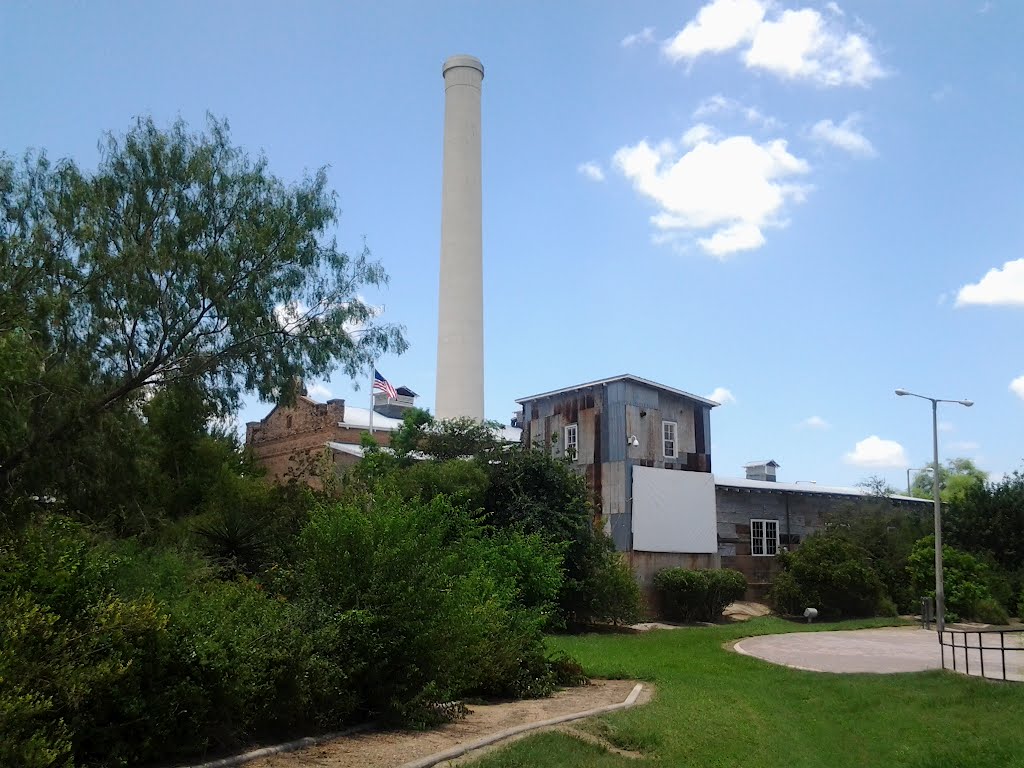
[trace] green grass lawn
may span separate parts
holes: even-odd
[[[656,685],[656,698],[645,706],[607,716],[589,726],[618,747],[643,753],[648,759],[641,762],[615,755],[564,734],[548,733],[531,737],[473,763],[476,768],[510,768],[514,766],[573,766],[622,767],[657,762],[663,765],[712,767],[903,766],[918,768],[1012,768],[1024,765],[1024,684],[997,683],[938,671],[898,675],[835,675],[797,671],[727,651],[722,644],[747,636],[791,631],[846,629],[893,624],[885,621],[803,626],[768,617],[741,624],[630,635],[606,634],[551,637],[551,650],[564,650],[579,659],[592,677],[647,679]]]

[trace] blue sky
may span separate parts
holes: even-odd
[[[902,488],[907,466],[918,467],[932,455],[929,404],[892,394],[896,386],[939,397],[974,399],[975,407],[942,406],[942,455],[969,456],[995,475],[1021,467],[1024,426],[1024,74],[1024,5],[1012,0],[948,2],[598,2],[268,3],[262,2],[0,3],[0,150],[17,154],[32,146],[94,165],[101,132],[126,130],[136,115],[201,124],[207,111],[230,121],[236,143],[267,154],[273,172],[287,180],[326,164],[342,210],[338,241],[354,251],[365,240],[392,276],[387,292],[366,296],[408,329],[410,352],[378,363],[391,383],[411,386],[433,407],[443,105],[442,61],[456,52],[476,55],[484,64],[483,113],[486,405],[488,416],[507,422],[516,397],[627,372],[723,401],[712,417],[712,461],[717,474],[739,474],[744,461],[774,457],[783,479],[848,485],[876,473]],[[368,393],[339,376],[312,389],[365,406]],[[241,420],[262,417],[270,406],[253,402]]]

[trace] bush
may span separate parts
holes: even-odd
[[[351,677],[368,714],[392,720],[426,721],[438,704],[469,692],[519,694],[548,692],[553,684],[544,656],[541,629],[547,619],[545,612],[560,588],[558,556],[537,537],[513,535],[487,540],[479,525],[440,496],[429,502],[402,499],[399,493],[380,488],[373,498],[371,512],[355,504],[319,508],[301,535],[302,567],[298,584],[300,598],[359,625],[360,631],[352,641],[357,657],[369,662]],[[531,581],[518,582],[516,576],[526,567],[534,573]]]
[[[1017,618],[1024,622],[1024,590],[1022,590],[1017,606]]]
[[[1009,617],[1006,611],[1000,603],[993,598],[984,598],[976,604],[975,613],[975,618],[982,623],[996,625],[1004,625],[1009,624]]]
[[[496,529],[517,529],[536,534],[562,546],[564,577],[558,600],[559,612],[564,625],[580,625],[595,621],[626,622],[640,614],[640,590],[633,589],[625,578],[620,559],[608,537],[594,525],[586,481],[565,463],[541,450],[517,447],[502,451],[500,461],[487,456],[481,462],[488,475],[488,484],[483,501],[483,521]]]
[[[979,613],[982,609],[993,615],[991,608],[981,609],[982,602],[991,601],[997,604],[989,588],[992,575],[987,565],[972,555],[943,544],[943,568],[946,620],[952,622],[960,620],[980,619]],[[908,572],[915,590],[933,600],[935,596],[934,537],[928,536],[921,539],[915,544],[908,562]]]
[[[727,605],[743,597],[747,587],[746,580],[740,572],[728,569],[716,570],[691,570],[679,568],[661,570],[655,577],[654,585],[660,599],[662,612],[667,618],[679,621],[697,621],[712,622],[718,620]]]
[[[336,505],[317,509],[301,534],[296,570],[279,569],[264,583],[238,573],[231,581],[192,553],[146,548],[134,543],[102,544],[80,527],[60,519],[28,527],[18,539],[0,545],[0,766],[139,765],[309,730],[332,730],[367,715],[416,724],[458,714],[437,705],[468,695],[545,695],[572,671],[570,661],[546,659],[542,629],[552,616],[562,583],[560,550],[540,537],[512,530],[491,535],[440,497],[428,503],[402,500],[399,494],[380,491],[368,507]]]
[[[770,596],[779,611],[790,615],[800,613],[805,607],[815,607],[823,617],[839,618],[846,617],[873,616],[879,612],[884,595],[884,588],[867,552],[839,531],[809,536],[799,548],[792,552],[783,552],[778,556],[783,572],[776,577]]]
[[[899,616],[899,609],[896,603],[888,597],[884,597],[880,600],[877,612],[879,616],[891,618],[895,618]]]

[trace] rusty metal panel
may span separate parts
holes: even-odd
[[[630,551],[632,546],[632,515],[628,513],[621,513],[608,516],[611,537],[617,551]]]
[[[627,500],[628,496],[626,481],[626,465],[622,462],[601,464],[602,496],[602,510],[605,515],[621,514],[628,511]]]

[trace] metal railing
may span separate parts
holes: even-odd
[[[1008,681],[1024,682],[1024,629],[994,629],[972,630],[946,628],[939,636],[942,668],[985,678]],[[951,664],[947,660],[947,648]]]

